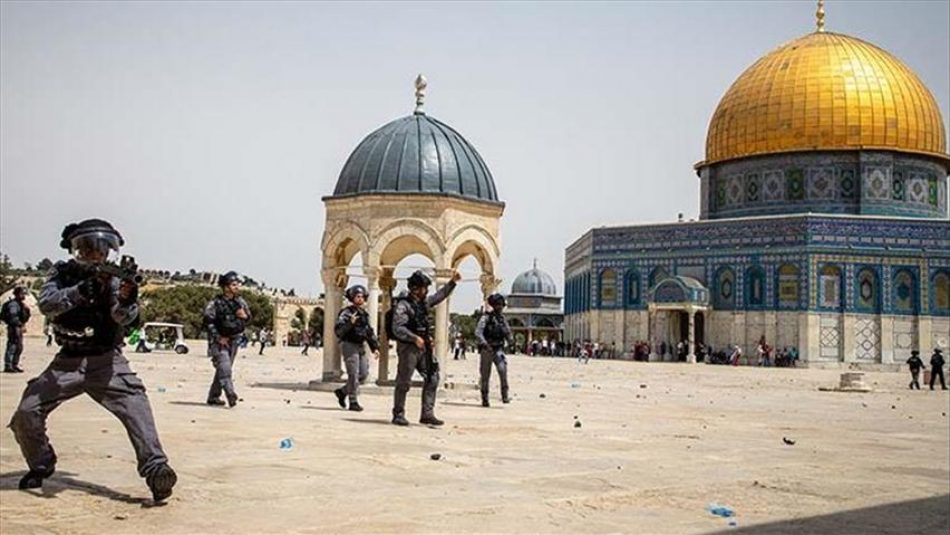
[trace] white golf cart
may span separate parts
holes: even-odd
[[[173,351],[178,354],[188,354],[189,349],[185,342],[183,334],[183,325],[179,324],[159,322],[148,322],[128,337],[127,343],[136,352]]]

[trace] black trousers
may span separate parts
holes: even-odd
[[[934,388],[935,382],[936,377],[939,376],[942,389],[947,389],[944,373],[942,367],[940,368],[935,367],[932,369],[930,383],[929,385],[931,390]]]

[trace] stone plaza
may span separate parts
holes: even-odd
[[[0,429],[0,516],[3,533],[506,533],[707,533],[730,529],[729,521],[753,533],[946,533],[950,526],[950,399],[946,391],[907,391],[908,374],[869,372],[863,377],[871,393],[821,392],[838,384],[838,370],[787,369],[591,360],[586,366],[572,359],[510,357],[513,403],[481,409],[475,385],[477,360],[449,361],[436,410],[447,423],[441,430],[416,424],[402,429],[389,424],[392,390],[366,384],[363,399],[365,413],[341,411],[331,393],[308,390],[307,383],[321,372],[322,355],[300,356],[298,348],[271,348],[260,358],[253,347],[241,351],[236,364],[236,385],[245,402],[233,410],[207,407],[203,401],[213,371],[200,341],[193,341],[190,355],[129,353],[132,366],[147,385],[163,443],[181,479],[165,507],[151,507],[147,488],[136,473],[133,453],[120,423],[85,396],[66,403],[50,416],[50,437],[59,457],[58,470],[39,492],[15,490],[25,466],[10,430]],[[7,423],[27,380],[42,371],[54,352],[39,339],[28,338],[23,365],[28,373],[0,375],[0,421]],[[731,507],[737,516],[723,519],[706,511],[711,502]],[[408,408],[412,417],[418,408],[418,389],[412,389]]]

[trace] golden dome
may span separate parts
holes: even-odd
[[[945,133],[939,108],[931,93],[908,67],[886,51],[854,37],[818,31],[786,43],[757,61],[734,82],[720,102],[711,120],[707,136],[706,159],[701,165],[742,157],[791,151],[877,149],[905,151],[933,156],[947,162]]]

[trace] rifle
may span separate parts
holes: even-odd
[[[144,277],[138,273],[138,267],[133,256],[123,255],[120,260],[119,264],[110,263],[108,262],[95,266],[95,274],[106,274],[117,277],[123,280],[131,282],[137,285],[141,285],[144,281]]]
[[[434,352],[432,344],[432,337],[427,334],[424,338],[424,351],[425,375],[428,380],[431,380],[436,373],[437,375],[439,369],[438,362],[434,357]]]

